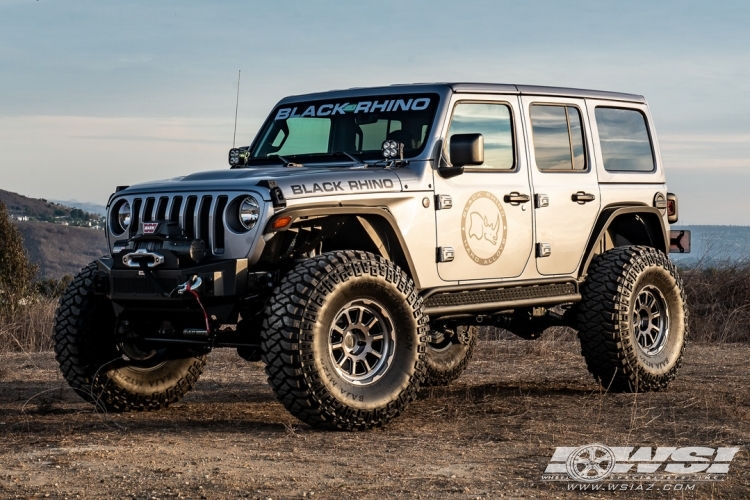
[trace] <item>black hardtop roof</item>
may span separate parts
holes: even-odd
[[[456,82],[454,83],[431,83],[397,84],[388,86],[370,87],[361,87],[292,96],[282,99],[279,104],[289,103],[330,98],[343,98],[359,96],[365,92],[369,95],[382,95],[400,93],[423,93],[434,92],[444,96],[453,92],[460,93],[535,95],[584,98],[592,98],[645,103],[644,97],[640,95],[624,93],[561,87],[503,84]]]

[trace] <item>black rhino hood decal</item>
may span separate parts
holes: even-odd
[[[368,169],[339,167],[327,168],[320,167],[308,168],[265,167],[207,171],[171,179],[134,185],[126,190],[132,193],[191,191],[234,191],[250,189],[271,180],[275,181],[281,189],[285,197],[289,199],[316,196],[339,195],[368,192],[394,192],[401,191],[401,183],[395,172],[379,168]]]

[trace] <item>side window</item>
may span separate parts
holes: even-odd
[[[579,110],[574,106],[551,105],[530,105],[530,115],[532,126],[534,150],[537,168],[543,171],[582,171],[586,169],[586,159],[581,116]]]
[[[627,171],[650,172],[655,170],[655,164],[652,147],[644,115],[639,110],[618,108],[599,107],[595,108],[595,115],[605,171]]]
[[[511,114],[510,108],[503,104],[477,103],[460,103],[455,106],[448,134],[448,141],[445,149],[449,151],[450,138],[455,134],[479,133],[483,135],[484,143],[484,164],[472,168],[500,170],[512,170],[514,166],[514,156]]]

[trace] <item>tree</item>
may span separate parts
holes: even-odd
[[[37,272],[37,266],[31,263],[25,248],[21,232],[11,221],[5,205],[0,201],[0,316],[11,315],[15,312],[21,300],[30,293],[32,285],[32,280]]]

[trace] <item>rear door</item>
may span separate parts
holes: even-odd
[[[572,274],[577,269],[600,209],[601,200],[596,170],[592,156],[593,147],[590,136],[585,101],[581,99],[532,96],[521,96],[525,115],[525,128],[529,143],[530,168],[534,194],[535,235],[536,243],[535,253],[537,270],[542,275]]]
[[[438,273],[443,280],[454,281],[506,278],[519,276],[527,265],[533,245],[531,195],[520,114],[520,102],[518,96],[455,95],[451,107],[451,116],[444,132],[443,161],[449,161],[449,142],[454,134],[481,133],[484,139],[484,164],[477,167],[467,167],[463,174],[447,179],[435,174],[436,211],[438,257]],[[440,258],[441,249],[445,257],[448,248],[453,258]]]

